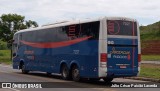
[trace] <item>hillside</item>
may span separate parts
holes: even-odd
[[[155,40],[160,40],[160,21],[146,26],[140,26],[141,39],[142,41]]]
[[[160,21],[146,26],[140,26],[141,39],[142,53],[143,54],[150,54],[154,55],[152,54],[160,55]]]

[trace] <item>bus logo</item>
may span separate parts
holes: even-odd
[[[109,21],[107,26],[108,28],[108,33],[111,34],[115,35],[119,33],[120,29],[119,23],[116,21]]]

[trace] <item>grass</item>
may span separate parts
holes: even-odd
[[[10,55],[11,55],[10,50],[0,50],[0,63],[9,64],[11,64],[11,60]]]
[[[141,66],[140,77],[146,77],[151,78],[160,79],[160,65],[154,64],[142,64]]]
[[[145,61],[160,61],[160,55],[142,55],[142,60]]]

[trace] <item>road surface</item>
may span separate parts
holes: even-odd
[[[93,82],[86,81],[82,82],[77,82],[62,80],[60,76],[57,75],[47,76],[46,73],[38,72],[32,72],[28,74],[22,74],[20,70],[18,70],[12,69],[12,67],[8,65],[4,65],[0,64],[0,82],[52,82],[52,85],[57,88],[45,88],[39,89],[41,88],[33,89],[21,89],[17,88],[13,89],[2,89],[1,87],[0,91],[129,91],[127,90],[134,91],[159,91],[159,88],[108,88],[113,84],[125,83],[132,82],[143,82],[145,81],[135,80],[119,78],[114,79],[111,84],[105,84],[103,81]],[[156,84],[160,84],[158,83],[153,83]]]

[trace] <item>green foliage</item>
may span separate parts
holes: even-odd
[[[141,39],[142,41],[153,40],[160,40],[160,35],[159,31],[152,31],[154,32],[150,31],[149,32],[143,33],[141,33]]]
[[[0,40],[0,50],[4,50],[9,49],[7,47],[7,43]]]
[[[160,21],[158,22],[156,22],[156,23],[145,26],[140,26],[141,39],[142,41],[153,40],[160,40]]]
[[[0,63],[9,64],[11,64],[11,60],[10,56],[11,54],[10,50],[0,50]]]
[[[28,20],[30,21],[26,21],[24,16],[19,15],[15,14],[3,14],[0,18],[0,39],[4,40],[2,41],[10,42],[13,37],[13,34],[18,31],[24,29],[26,29],[32,27],[38,27],[38,24],[34,21]]]

